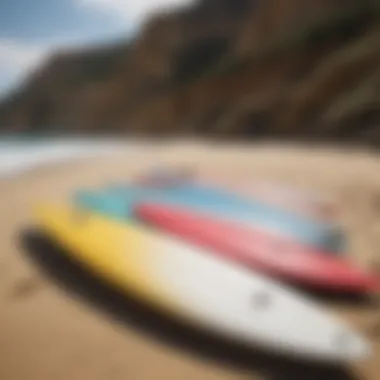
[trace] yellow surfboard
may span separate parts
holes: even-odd
[[[59,242],[75,260],[79,261],[90,270],[121,290],[126,290],[148,299],[152,302],[162,304],[167,307],[172,303],[170,299],[164,296],[161,291],[163,280],[151,273],[152,266],[147,264],[156,260],[152,256],[150,241],[142,231],[132,225],[123,224],[101,217],[94,213],[72,208],[60,207],[41,207],[37,209],[37,218],[42,229]]]
[[[305,297],[262,275],[232,264],[194,246],[187,245],[166,235],[141,226],[109,220],[102,216],[73,208],[47,206],[38,209],[37,218],[41,229],[56,240],[70,255],[104,280],[126,292],[134,294],[149,303],[179,317],[203,326],[234,339],[285,354],[291,354],[310,359],[338,362],[361,358],[369,354],[370,348],[366,340],[352,330],[341,321],[330,315]]]

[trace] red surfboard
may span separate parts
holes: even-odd
[[[211,217],[172,206],[145,203],[137,205],[134,211],[136,217],[149,224],[176,235],[188,241],[204,247],[211,248],[214,252],[252,268],[297,284],[323,290],[356,293],[364,293],[377,290],[380,284],[378,277],[358,268],[346,260],[321,252],[317,252],[288,239],[249,227],[245,227],[228,221],[221,221]]]

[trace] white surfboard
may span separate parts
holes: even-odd
[[[133,293],[145,301],[167,312],[249,345],[258,346],[280,353],[313,360],[337,363],[366,357],[371,351],[367,341],[338,319],[334,317],[303,296],[262,275],[234,265],[204,250],[188,245],[147,228],[109,220],[97,214],[88,214],[69,208],[46,207],[39,210],[38,217],[41,228],[67,248],[70,255],[108,282],[126,292]]]

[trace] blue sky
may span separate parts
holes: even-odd
[[[192,0],[0,0],[0,94],[4,94],[9,89],[16,85],[27,73],[46,59],[51,49],[61,46],[65,47],[110,40],[124,35],[128,37],[138,28],[144,18],[150,13],[160,9],[184,5],[192,2]]]

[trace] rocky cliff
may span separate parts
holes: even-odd
[[[364,140],[380,144],[380,0],[200,0],[190,7],[170,14],[157,15],[146,22],[135,40],[130,42],[121,40],[110,46],[93,47],[86,50],[57,52],[15,92],[0,105],[0,126],[5,129],[28,131],[50,130],[163,134],[192,133],[222,136],[306,136],[315,138]]]

